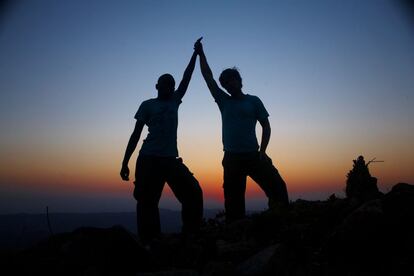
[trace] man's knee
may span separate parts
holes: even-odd
[[[140,187],[139,189],[137,183],[135,180],[134,185],[133,196],[137,202],[138,201],[139,201],[141,194]]]
[[[223,189],[225,198],[238,198],[243,197],[244,199],[245,193],[246,185],[244,180],[243,179],[237,180],[235,181],[234,179],[228,180],[229,179],[225,180],[223,184]]]
[[[159,199],[150,193],[142,190],[136,186],[133,192],[133,195],[138,204],[143,207],[153,207],[158,206],[159,200]]]
[[[202,203],[203,199],[203,193],[198,181],[193,177],[191,178],[193,179],[189,179],[189,181],[188,185],[185,186],[190,187],[188,193],[189,202],[190,201],[196,203]]]
[[[198,200],[202,200],[203,198],[203,193],[198,181],[196,179],[195,183],[196,185],[194,187],[194,194],[195,196]]]
[[[188,191],[186,194],[190,194],[197,198],[202,197],[202,191],[200,185],[198,181],[194,176],[192,172],[183,164],[182,165],[180,175],[181,180],[180,178],[179,182],[184,182],[182,183],[182,187]]]

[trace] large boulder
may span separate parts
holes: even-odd
[[[276,249],[279,245],[272,245],[265,248],[260,251],[238,265],[237,272],[241,275],[262,275],[266,273],[270,272],[271,262],[272,258],[275,253]]]
[[[414,263],[410,260],[414,259],[414,229],[413,225],[414,219],[414,186],[407,184],[396,184],[390,192],[380,199],[375,199],[367,202],[349,214],[331,235],[323,249],[328,263],[328,274],[331,273],[338,275],[371,275],[375,274],[382,275],[414,275],[408,273],[414,273]]]

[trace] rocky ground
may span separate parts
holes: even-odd
[[[131,233],[118,226],[104,229],[98,228],[80,228],[70,233],[59,234],[51,237],[35,246],[22,251],[2,253],[3,271],[10,271],[10,275],[284,275],[342,275],[346,276],[363,275],[414,275],[414,186],[400,183],[394,186],[390,192],[377,198],[364,202],[353,199],[338,199],[334,195],[325,201],[312,201],[298,200],[292,203],[288,210],[274,210],[252,215],[243,220],[226,225],[220,213],[216,218],[206,221],[200,234],[195,236],[185,237],[178,234],[165,235],[152,243],[150,247],[144,247]]]

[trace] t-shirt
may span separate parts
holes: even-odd
[[[175,94],[171,99],[161,100],[157,98],[147,100],[142,103],[135,115],[135,119],[143,121],[148,127],[148,134],[144,141],[139,154],[145,155],[162,156],[178,157],[177,142],[178,112],[179,105],[181,104],[181,101]]]
[[[257,151],[259,147],[256,136],[256,125],[257,121],[267,118],[269,115],[262,102],[257,96],[253,96],[248,94],[244,95],[240,98],[235,98],[230,96],[222,91],[218,91],[217,95],[215,98],[221,112],[222,122],[222,138],[224,149],[224,151],[240,153]]]

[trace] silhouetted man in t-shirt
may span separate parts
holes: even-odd
[[[220,84],[227,90],[228,94],[217,85],[206,59],[200,40],[195,43],[195,49],[200,57],[201,71],[209,89],[220,110],[222,119],[222,137],[224,148],[223,166],[224,170],[224,192],[226,220],[231,221],[245,217],[245,199],[246,179],[249,175],[263,190],[269,199],[269,208],[288,205],[288,195],[285,183],[272,163],[271,159],[266,154],[266,150],[270,137],[271,130],[268,118],[269,115],[260,99],[256,96],[242,93],[242,79],[237,69],[233,68],[224,70],[219,77]],[[258,120],[263,129],[260,149],[257,141],[255,129]]]
[[[137,201],[137,213],[138,233],[141,239],[145,242],[149,241],[160,234],[160,221],[158,205],[165,182],[166,181],[182,206],[183,233],[189,233],[198,232],[203,212],[203,204],[202,191],[197,180],[183,163],[182,159],[178,158],[177,141],[178,109],[187,90],[195,65],[197,54],[194,52],[186,69],[179,87],[175,91],[175,80],[169,73],[160,76],[156,85],[158,97],[143,101],[135,115],[136,124],[127,146],[120,174],[123,180],[129,180],[129,173],[128,162],[138,143],[144,125],[148,125],[148,135],[143,142],[136,164],[134,197]]]

